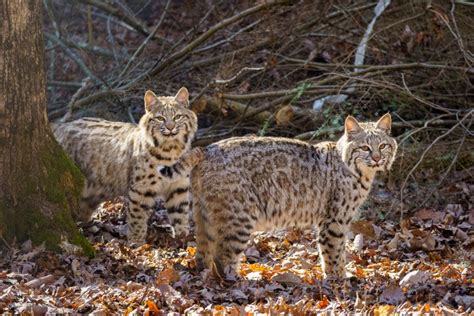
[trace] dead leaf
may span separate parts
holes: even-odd
[[[353,222],[352,221],[351,227],[351,231],[355,234],[362,234],[369,239],[376,239],[376,235],[374,230],[373,223],[365,220],[361,220]]]
[[[34,279],[24,284],[27,286],[33,288],[38,288],[43,285],[53,283],[55,279],[54,275],[50,274],[40,278]]]
[[[356,252],[360,252],[363,248],[364,244],[364,239],[362,234],[357,234],[354,239],[353,244],[354,249]]]
[[[418,218],[422,220],[429,220],[435,222],[441,222],[444,218],[446,214],[444,212],[436,211],[432,209],[423,208],[414,213],[414,217]]]
[[[361,268],[357,266],[355,270],[355,275],[359,278],[364,278],[368,275],[367,274],[364,269]]]
[[[414,286],[426,284],[431,278],[432,277],[430,273],[425,271],[415,270],[414,270],[405,275],[399,283],[400,287],[406,287],[408,288]]]
[[[30,303],[26,303],[21,305],[18,309],[19,313],[23,315],[33,315],[35,316],[46,315],[48,308],[46,305],[40,304]]]
[[[427,251],[432,251],[436,249],[436,241],[433,235],[430,231],[426,230],[418,229],[412,229],[406,234],[407,240],[408,245],[412,251],[422,250]]]
[[[324,309],[329,306],[330,302],[326,296],[324,296],[322,300],[319,301],[316,305],[317,308],[320,309]]]
[[[393,305],[398,305],[404,301],[405,300],[405,296],[402,290],[399,285],[395,284],[391,284],[384,289],[380,297],[379,301],[386,304]]]
[[[287,105],[288,106],[283,106],[283,107],[279,109],[275,116],[275,120],[278,126],[287,126],[291,121],[294,115],[293,111],[291,106]]]
[[[355,311],[362,309],[366,306],[366,302],[360,299],[360,297],[359,292],[356,292],[356,299],[354,305],[354,310],[357,310]]]
[[[147,300],[146,303],[147,307],[150,312],[156,313],[158,314],[160,312],[157,306],[153,301],[149,300]]]
[[[192,257],[194,257],[196,254],[196,247],[192,247],[188,246],[186,250],[188,254]]]
[[[395,306],[389,305],[376,306],[373,312],[374,314],[374,316],[387,316],[394,315],[395,310]]]
[[[397,232],[390,242],[388,242],[386,246],[387,250],[392,251],[398,250],[397,249],[398,245],[400,236]]]
[[[251,272],[246,275],[246,279],[250,280],[259,281],[263,279],[263,276],[261,272],[259,271],[255,271],[257,272]]]
[[[302,283],[302,279],[298,276],[295,274],[291,272],[286,272],[278,274],[277,274],[272,277],[271,280],[274,282],[278,282],[278,283],[294,285],[300,284]]]
[[[179,280],[179,273],[172,268],[167,268],[162,271],[159,274],[155,281],[157,285],[169,285]]]

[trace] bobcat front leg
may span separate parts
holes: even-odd
[[[167,210],[170,221],[175,233],[175,237],[179,237],[187,235],[189,231],[189,211],[191,202],[190,185],[190,173],[192,169],[204,159],[204,153],[202,149],[197,147],[184,154],[175,165],[167,167],[161,167],[159,171],[169,184],[164,203]]]
[[[147,223],[150,211],[155,206],[155,198],[157,195],[157,189],[143,183],[137,183],[132,185],[128,193],[128,202],[129,202],[127,215],[128,231],[128,242],[139,245],[145,242],[147,231]]]
[[[175,233],[175,237],[182,237],[186,236],[189,232],[189,222],[191,194],[190,193],[190,180],[189,176],[183,176],[178,180],[172,183],[165,198],[164,204],[167,210],[168,215],[170,222],[174,229]]]
[[[343,225],[336,222],[323,222],[318,228],[318,245],[322,269],[326,277],[332,277],[345,278],[345,253],[344,248],[346,239],[345,232],[349,230],[348,225]]]

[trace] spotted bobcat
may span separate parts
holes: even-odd
[[[129,123],[113,122],[95,118],[85,118],[66,123],[53,124],[52,127],[56,138],[66,151],[75,161],[86,176],[86,183],[81,196],[81,213],[76,215],[77,220],[88,221],[94,208],[104,199],[122,195],[128,196],[128,208],[127,219],[129,228],[128,239],[134,243],[143,243],[146,237],[148,212],[155,204],[157,196],[163,199],[172,225],[178,235],[188,232],[189,189],[190,185],[189,174],[192,167],[199,160],[200,152],[182,155],[188,151],[197,128],[197,117],[189,108],[189,93],[183,86],[174,97],[164,96],[157,97],[152,91],[147,91],[144,97],[145,113],[140,120],[138,125]]]
[[[345,235],[358,207],[364,202],[369,192],[376,172],[390,170],[398,147],[395,139],[389,136],[391,127],[391,116],[387,113],[377,122],[360,123],[350,115],[345,121],[345,132],[337,142],[328,142],[312,145],[301,141],[282,138],[249,136],[226,139],[205,148],[204,159],[192,171],[193,206],[196,226],[198,268],[210,267],[222,278],[226,267],[237,268],[240,255],[244,250],[252,232],[293,226],[303,228],[314,225],[317,229],[317,236],[322,268],[326,276],[343,276],[345,264],[344,253]]]

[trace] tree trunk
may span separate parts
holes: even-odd
[[[69,159],[55,140],[48,123],[46,112],[46,86],[44,68],[44,47],[42,33],[41,0],[0,0],[0,190],[0,245],[10,244],[15,241],[20,242],[31,239],[34,244],[45,243],[49,249],[59,250],[61,241],[66,240],[70,243],[81,246],[85,254],[92,255],[93,251],[89,243],[79,232],[70,214],[72,209],[78,207],[78,198],[84,181],[79,170]]]

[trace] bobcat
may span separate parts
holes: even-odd
[[[236,137],[220,141],[207,147],[202,161],[193,169],[191,178],[193,195],[193,206],[196,225],[197,253],[196,257],[198,269],[209,267],[220,277],[225,277],[225,267],[236,268],[241,254],[244,250],[252,232],[292,226],[303,228],[314,225],[317,229],[317,237],[322,269],[326,276],[343,277],[345,264],[344,254],[345,236],[356,210],[366,199],[377,171],[388,171],[392,165],[398,147],[395,139],[389,136],[391,127],[391,116],[387,113],[377,122],[360,123],[350,115],[345,121],[345,132],[337,142],[325,142],[315,145],[296,140],[271,137]]]
[[[177,235],[188,231],[189,189],[190,185],[189,174],[193,164],[199,160],[200,152],[179,157],[188,151],[197,128],[197,117],[189,108],[189,93],[183,86],[174,97],[164,96],[157,97],[152,91],[147,91],[144,96],[145,112],[138,125],[129,123],[113,122],[95,118],[84,118],[66,123],[53,124],[52,128],[56,138],[70,156],[75,161],[86,176],[86,183],[81,196],[81,213],[75,217],[83,221],[89,220],[92,212],[103,199],[124,195],[128,196],[128,208],[127,219],[129,227],[128,236],[129,241],[140,244],[145,240],[147,229],[148,210],[154,206],[156,197],[163,198],[172,224]]]

